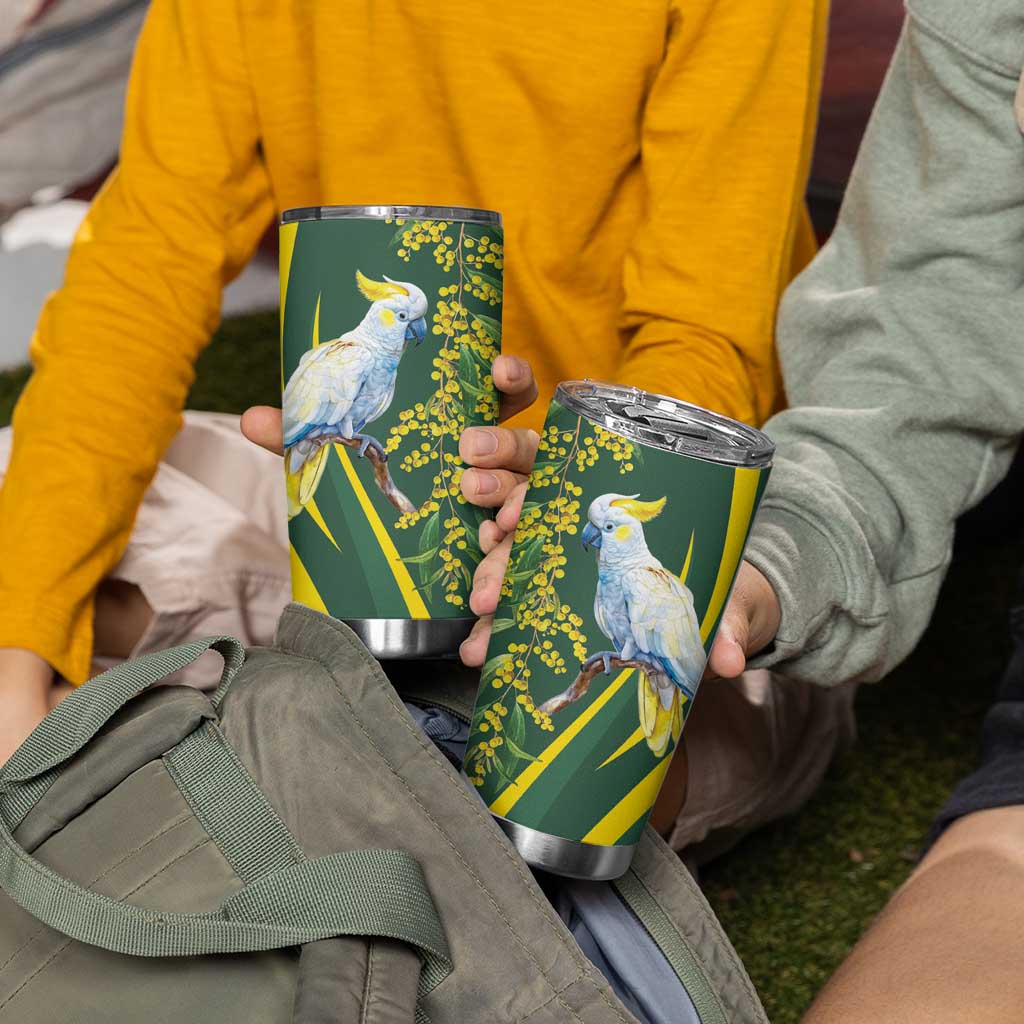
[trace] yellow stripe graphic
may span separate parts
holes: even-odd
[[[290,269],[296,237],[298,222],[284,225],[279,229],[279,268],[280,290],[280,340],[283,347],[284,318],[287,290],[290,273]],[[284,385],[284,368],[282,359],[281,372],[281,385],[283,391]]]
[[[679,580],[685,584],[688,574],[691,562],[694,547],[695,531],[692,531],[688,549],[684,564],[679,575]]]
[[[622,687],[633,674],[634,669],[627,669],[620,673],[605,690],[574,722],[538,755],[540,760],[532,763],[517,777],[516,781],[507,787],[490,806],[490,810],[497,815],[505,816],[556,757]]]
[[[407,566],[400,560],[400,556],[390,536],[386,530],[356,472],[346,448],[335,443],[334,449],[366,517],[388,562],[411,617],[419,619],[431,618],[429,612],[409,573]]]
[[[326,606],[318,592],[316,587],[300,559],[294,547],[290,545],[290,556],[293,600],[321,612],[328,613]]]
[[[653,769],[583,837],[583,842],[601,845],[614,845],[639,818],[651,808],[672,758],[664,757],[658,765]]]
[[[333,536],[327,524],[314,499],[311,498],[305,505],[305,509],[318,525],[321,530],[336,549],[340,552],[340,547]]]
[[[740,559],[744,542],[753,512],[755,499],[761,471],[756,469],[738,468],[734,470],[734,479],[729,522],[716,582],[707,610],[701,625],[701,639],[705,642],[720,613],[729,593]]]
[[[316,348],[320,346],[319,329],[319,313],[322,295],[318,294],[314,315],[314,319],[312,331],[312,348]]]
[[[627,739],[624,743],[603,762],[599,765],[597,770],[599,770],[615,760],[623,754],[627,752],[644,739],[644,733],[642,728],[638,727]]]
[[[280,289],[280,307],[282,330],[282,339],[285,305],[291,264],[298,225],[297,221],[280,227],[279,234],[279,267]]]

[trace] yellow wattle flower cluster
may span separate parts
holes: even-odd
[[[487,265],[492,265],[496,269],[503,269],[503,245],[485,235],[478,239],[471,236],[464,238],[463,242],[465,263],[468,267],[481,269]]]
[[[594,436],[587,436],[581,439],[579,447],[575,457],[577,470],[581,472],[585,469],[595,465],[600,455],[599,449],[606,451],[618,465],[619,474],[623,475],[633,470],[637,451],[635,444],[617,434],[594,425]]]
[[[500,270],[503,251],[499,241],[469,238],[464,225],[452,225],[445,221],[417,221],[406,224],[400,219],[394,222],[401,231],[396,237],[398,255],[408,263],[418,252],[429,252],[446,273],[457,274],[457,283],[440,286],[432,318],[432,334],[444,339],[432,361],[431,380],[436,384],[429,400],[399,414],[399,423],[391,430],[385,448],[392,453],[412,442],[397,467],[407,473],[433,464],[436,468],[429,497],[415,512],[401,514],[395,525],[402,530],[418,524],[438,538],[436,543],[428,541],[425,555],[433,551],[424,586],[438,584],[448,605],[464,608],[473,577],[461,553],[468,548],[467,525],[459,511],[466,503],[459,486],[464,468],[458,454],[458,441],[469,417],[496,419],[497,400],[489,370],[498,352],[499,323],[480,312],[475,314],[465,303],[471,295],[493,307],[501,301],[500,282],[479,271],[476,284],[470,279],[469,250],[474,250],[472,263],[487,263]]]
[[[504,740],[500,734],[503,728],[502,718],[508,715],[508,710],[502,703],[496,703],[484,711],[475,731],[484,734],[494,732],[488,739],[479,741],[467,752],[466,763],[467,773],[472,783],[478,786],[482,785],[486,774],[494,768],[493,761],[496,750],[503,745]]]
[[[413,254],[426,247],[430,249],[435,262],[446,270],[450,270],[457,260],[457,251],[452,247],[457,245],[454,237],[448,233],[450,226],[447,221],[413,221],[401,234],[400,239],[401,245],[396,252],[405,262],[409,262]],[[394,223],[401,228],[406,223],[399,218]]]

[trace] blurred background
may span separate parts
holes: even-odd
[[[89,203],[117,159],[125,89],[134,44],[149,0],[2,0],[3,15],[0,19],[0,323],[0,369],[24,364],[32,331],[45,296],[61,283],[67,250]],[[839,0],[835,7],[820,130],[809,198],[820,236],[825,238],[833,223],[855,152],[902,21],[902,6],[895,0]],[[247,271],[225,291],[223,311],[227,315],[277,308],[276,232],[270,230]]]
[[[1005,623],[1017,569],[1024,563],[1024,473],[1019,463],[1007,481],[960,525],[955,559],[931,628],[912,657],[880,686],[863,686],[858,699],[860,741],[854,753],[834,767],[823,789],[800,816],[763,830],[702,872],[701,883],[747,965],[774,1024],[793,1024],[865,927],[913,867],[924,832],[955,781],[974,767],[980,723],[1008,650]],[[60,283],[68,247],[89,201],[116,160],[125,82],[147,0],[0,0],[0,425],[5,424],[29,371],[25,365],[29,340],[43,299]],[[900,0],[834,0],[819,132],[808,198],[820,239],[824,240],[833,226],[857,148],[902,23]],[[224,296],[225,321],[201,359],[189,403],[192,407],[239,412],[253,402],[275,402],[278,394],[276,229],[271,225],[252,264]]]
[[[126,83],[134,46],[149,0],[0,0],[0,324],[0,369],[24,364],[32,332],[45,296],[61,283],[68,248],[89,203],[117,159]],[[223,311],[226,315],[278,307],[276,252],[264,248],[224,295]]]

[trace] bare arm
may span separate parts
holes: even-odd
[[[1024,807],[1016,806],[976,812],[956,822],[946,831],[853,950],[802,1020],[806,1024],[1018,1024],[1024,1004],[1024,908]]]

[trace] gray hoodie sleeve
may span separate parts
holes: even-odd
[[[769,578],[781,600],[782,622],[774,650],[753,664],[775,665],[782,674],[824,685],[881,678],[911,651],[929,620],[951,553],[955,519],[982,498],[1005,473],[1024,423],[1024,141],[1012,108],[1024,57],[1024,5],[1015,0],[915,0],[864,141],[834,236],[788,292],[780,312],[778,340],[790,407],[765,426],[778,445],[778,459],[745,556]]]

